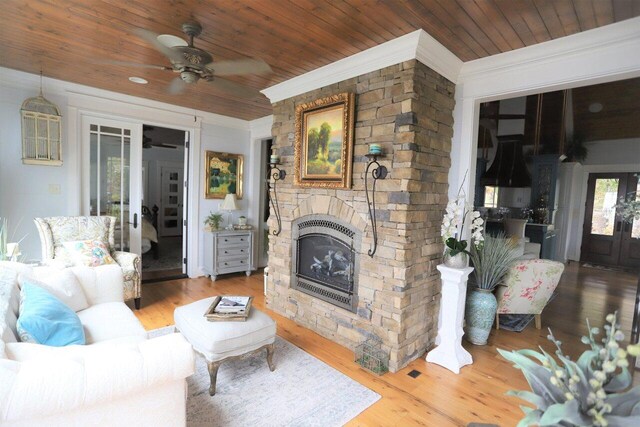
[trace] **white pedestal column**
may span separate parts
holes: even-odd
[[[427,354],[426,361],[440,365],[458,374],[461,367],[472,363],[472,356],[462,347],[461,342],[463,334],[463,325],[465,306],[467,278],[474,268],[469,267],[460,269],[452,268],[438,264],[437,269],[441,272],[442,286],[442,293],[439,316],[438,333],[436,340],[438,346]]]

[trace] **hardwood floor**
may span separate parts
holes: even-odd
[[[462,369],[459,376],[439,366],[426,363],[423,356],[397,373],[388,373],[379,377],[364,370],[353,362],[353,352],[326,339],[265,308],[261,271],[247,278],[244,274],[222,276],[215,283],[206,278],[175,280],[144,285],[142,307],[136,314],[147,330],[173,324],[173,310],[177,307],[205,297],[220,294],[235,294],[254,295],[254,306],[265,311],[277,321],[280,336],[381,395],[381,399],[349,423],[348,426],[403,426],[414,425],[437,426],[465,426],[471,422],[493,423],[502,426],[514,426],[522,416],[519,406],[523,401],[503,394],[510,389],[529,389],[521,373],[498,355],[496,348],[508,349],[535,348],[539,345],[551,350],[546,328],[551,327],[556,337],[564,343],[565,351],[574,358],[583,351],[583,346],[579,341],[581,335],[587,332],[584,318],[589,316],[592,326],[602,326],[606,314],[615,310],[621,314],[621,326],[628,338],[630,332],[638,276],[630,273],[607,271],[579,266],[572,262],[566,269],[558,288],[559,295],[551,302],[542,315],[543,330],[535,330],[533,322],[521,333],[493,329],[487,346],[464,345],[473,355],[474,363]],[[422,374],[414,379],[406,374],[416,369]]]

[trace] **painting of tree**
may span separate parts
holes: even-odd
[[[342,151],[343,141],[343,106],[338,106],[333,108],[310,113],[306,118],[307,125],[306,144],[306,173],[309,175],[332,176],[339,176],[341,171],[341,163],[340,159]]]

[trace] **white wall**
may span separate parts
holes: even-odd
[[[23,101],[27,98],[39,95],[37,86],[30,89],[0,86],[0,217],[7,218],[10,232],[14,234],[15,240],[24,239],[20,244],[21,250],[26,259],[39,259],[41,254],[39,237],[33,221],[34,217],[62,215],[70,214],[67,204],[70,190],[67,179],[69,153],[64,144],[62,153],[63,165],[58,167],[52,166],[26,165],[22,164],[21,120],[20,109]],[[45,86],[45,97],[56,104],[64,115],[67,103],[65,97],[47,94]],[[66,140],[66,127],[62,126],[62,141]]]
[[[636,163],[640,164],[640,138],[632,138],[634,139],[610,140],[596,141],[584,143],[588,150],[587,158],[582,163],[585,165],[610,165],[629,164]]]
[[[126,120],[132,123],[148,124],[191,132],[190,167],[188,197],[189,210],[188,223],[192,225],[189,230],[189,253],[188,274],[194,277],[202,274],[201,237],[204,233],[203,224],[204,214],[216,209],[219,202],[204,199],[202,186],[204,179],[204,151],[208,150],[240,153],[245,155],[244,185],[245,197],[240,203],[245,215],[252,216],[249,212],[254,196],[256,175],[252,167],[253,163],[249,122],[242,120],[107,91],[53,79],[43,78],[45,97],[61,106],[63,117],[63,167],[26,166],[21,164],[21,144],[20,107],[25,98],[38,94],[39,76],[0,67],[0,172],[0,216],[8,219],[10,227],[17,228],[16,236],[28,235],[21,245],[27,259],[40,259],[39,237],[32,221],[35,216],[82,215],[82,140],[81,130],[83,116],[91,116]],[[50,190],[56,190],[59,184],[61,194],[52,194]]]
[[[199,167],[199,179],[201,183],[205,183],[204,152],[212,151],[244,155],[243,178],[243,198],[237,202],[240,210],[232,213],[231,217],[233,223],[237,223],[237,218],[241,215],[247,216],[248,224],[256,225],[257,220],[253,216],[251,206],[258,201],[259,192],[253,183],[253,179],[256,173],[251,166],[252,164],[250,137],[250,130],[244,130],[223,128],[204,123],[202,127],[201,142],[202,159],[195,167]],[[210,212],[218,212],[223,199],[203,199],[200,204],[199,213],[199,226],[203,227],[203,222]],[[204,261],[202,257],[204,241],[200,241],[200,249],[199,266],[202,267]],[[224,212],[224,227],[227,223],[227,214]],[[204,238],[210,237],[205,231]]]

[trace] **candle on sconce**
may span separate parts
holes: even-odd
[[[376,143],[373,143],[369,145],[369,154],[375,155],[379,155],[382,154],[382,147],[381,145]]]
[[[279,155],[275,154],[272,154],[270,157],[270,163],[273,164],[278,164],[280,163],[280,159]]]

